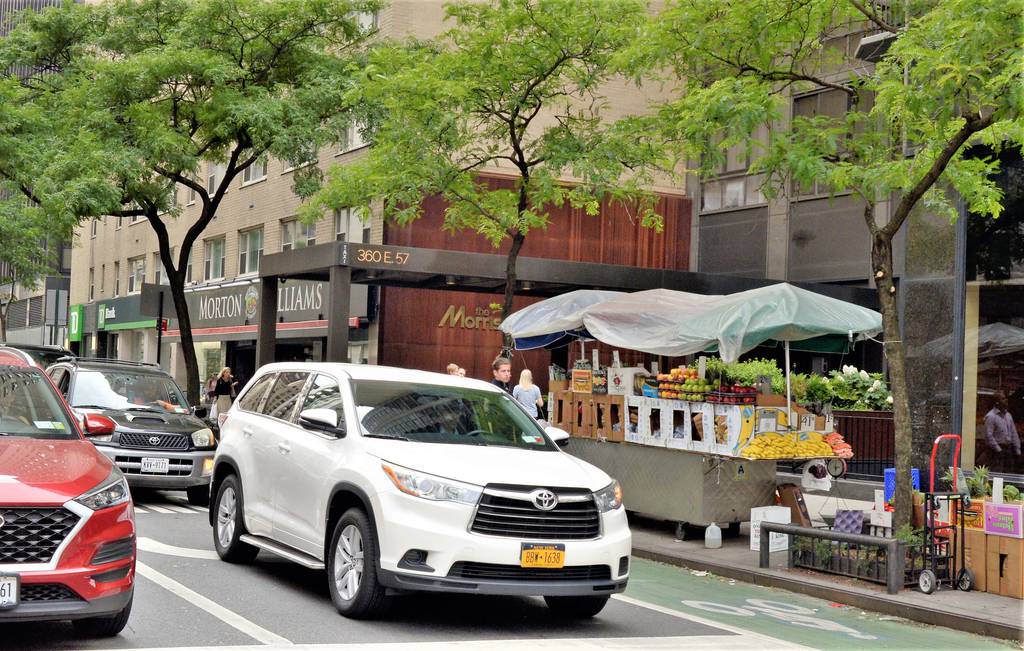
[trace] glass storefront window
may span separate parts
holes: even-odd
[[[1024,162],[1018,150],[1000,154],[1002,169],[997,181],[1004,192],[1004,212],[998,219],[970,216],[967,227],[967,276],[965,317],[963,423],[965,466],[986,467],[993,473],[1024,476],[1024,458],[1022,440],[1024,433]]]

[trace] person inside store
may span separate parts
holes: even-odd
[[[988,466],[990,470],[999,471],[1012,470],[1021,454],[1021,440],[1016,428],[1013,417],[1008,410],[1008,399],[1002,391],[994,393],[995,404],[985,417],[985,435],[987,446]]]
[[[459,366],[454,363],[449,363],[446,368],[447,375],[458,375],[459,370]]]
[[[511,361],[504,357],[499,356],[492,362],[492,370],[493,378],[490,382],[494,385],[509,393],[512,393],[512,388],[510,383],[511,379]]]
[[[533,383],[532,372],[528,369],[524,369],[520,375],[519,383],[514,388],[512,392],[513,396],[525,409],[534,419],[540,418],[539,409],[543,404],[540,389]]]
[[[237,380],[232,376],[230,367],[224,367],[221,371],[217,378],[214,391],[215,395],[215,401],[211,414],[211,418],[216,418],[218,414],[226,412],[230,407],[237,391]]]

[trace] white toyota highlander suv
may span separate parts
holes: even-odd
[[[250,380],[223,421],[212,483],[213,506],[210,511],[217,553],[227,562],[247,562],[262,549],[311,568],[326,569],[330,593],[339,612],[350,617],[369,617],[381,611],[388,593],[410,591],[543,596],[551,609],[571,617],[590,617],[600,612],[610,595],[626,589],[631,541],[618,483],[599,469],[563,452],[558,445],[569,438],[562,430],[541,428],[508,394],[482,381],[395,368],[327,363],[279,363],[265,366]]]

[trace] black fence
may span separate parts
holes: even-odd
[[[855,456],[848,461],[847,478],[871,481],[882,481],[884,468],[894,467],[894,424],[892,412],[866,411],[833,411],[834,427],[852,447]],[[790,473],[800,473],[804,462],[780,461],[777,465],[778,471]]]

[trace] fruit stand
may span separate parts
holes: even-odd
[[[552,393],[551,423],[571,433],[569,452],[605,470],[623,485],[627,509],[655,518],[698,525],[715,523],[734,525],[749,519],[751,508],[774,504],[776,461],[847,458],[853,453],[829,420],[798,407],[784,396],[759,393],[754,387],[733,385],[702,376],[698,368],[685,366],[652,376],[640,370],[609,368],[608,396],[594,396],[565,389]],[[879,313],[783,284],[727,296],[704,296],[660,289],[624,294],[580,307],[580,301],[561,301],[573,307],[573,314],[557,314],[557,336],[562,343],[567,332],[618,347],[676,358],[714,350],[726,361],[735,361],[742,353],[765,343],[786,342],[797,342],[801,349],[838,350],[881,329]],[[528,332],[534,341],[543,336],[543,324],[529,318],[531,309],[544,310],[545,318],[553,318],[546,300],[511,315],[500,326],[519,343],[518,332]],[[619,374],[634,380],[617,383]]]

